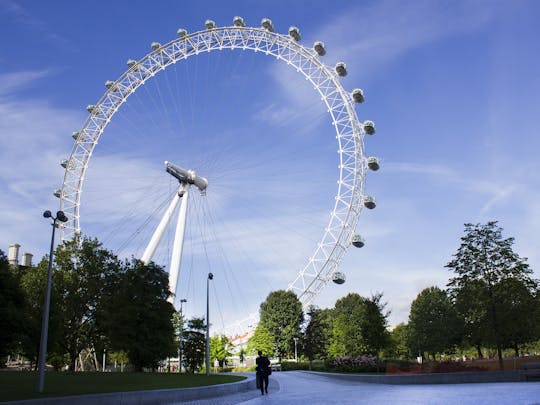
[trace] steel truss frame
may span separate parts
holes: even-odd
[[[364,151],[364,129],[357,117],[352,96],[341,86],[338,75],[333,68],[324,64],[316,52],[300,44],[289,36],[269,31],[263,28],[231,26],[211,28],[182,36],[164,45],[152,44],[153,51],[138,61],[128,61],[129,69],[114,82],[106,82],[107,90],[95,106],[88,106],[89,114],[80,131],[74,133],[75,143],[68,161],[64,163],[65,171],[62,187],[59,193],[60,207],[69,219],[61,230],[61,240],[70,240],[81,232],[79,211],[81,194],[86,171],[93,151],[103,131],[120,107],[137,88],[170,65],[200,53],[226,49],[238,49],[264,53],[286,63],[310,81],[326,105],[335,129],[339,156],[339,170],[338,189],[333,210],[323,236],[305,267],[300,270],[296,278],[288,285],[288,289],[295,292],[304,306],[309,305],[337,270],[345,252],[351,242],[362,206],[364,183],[367,167]]]

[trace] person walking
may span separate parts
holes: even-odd
[[[262,351],[258,350],[258,356],[256,360],[256,376],[258,384],[261,390],[261,394],[263,395],[268,392],[269,375],[270,363],[269,358],[263,355]]]

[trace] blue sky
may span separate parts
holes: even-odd
[[[364,249],[349,249],[341,266],[348,279],[342,286],[328,285],[314,302],[326,308],[351,291],[366,296],[381,291],[388,304],[392,326],[407,319],[410,303],[423,288],[434,285],[444,287],[451,274],[444,267],[458,247],[464,224],[499,220],[506,236],[515,236],[515,251],[527,258],[538,279],[540,218],[538,118],[540,114],[540,58],[538,50],[540,3],[533,1],[373,1],[332,3],[320,1],[245,1],[192,3],[162,0],[151,5],[141,1],[47,2],[0,0],[0,195],[0,249],[17,242],[39,259],[48,251],[50,228],[40,213],[58,206],[52,191],[61,185],[63,170],[58,163],[69,156],[72,146],[71,132],[80,128],[86,117],[85,105],[95,103],[105,91],[103,83],[121,76],[129,59],[139,59],[149,52],[151,43],[174,40],[178,27],[193,32],[204,28],[205,19],[212,19],[220,26],[231,25],[233,16],[241,15],[249,26],[258,26],[264,16],[273,20],[277,32],[285,33],[291,24],[300,28],[304,46],[321,39],[328,50],[324,63],[346,62],[350,74],[341,81],[345,89],[364,88],[367,102],[357,108],[358,118],[375,120],[378,133],[366,140],[366,154],[380,157],[382,169],[366,178],[366,191],[377,198],[377,209],[362,212],[357,230],[367,239]],[[209,178],[210,186],[204,200],[194,193],[181,279],[188,315],[203,315],[206,271],[213,271],[213,309],[218,327],[251,314],[271,290],[284,288],[295,278],[324,230],[336,191],[337,157],[333,129],[316,92],[295,72],[271,58],[251,53],[223,51],[180,62],[132,95],[108,127],[93,155],[83,194],[82,223],[84,231],[101,239],[111,250],[124,247],[121,256],[137,255],[146,231],[140,231],[141,241],[130,245],[126,242],[140,228],[129,214],[145,220],[176,186],[163,171],[163,159],[194,168]],[[156,258],[167,265],[170,239]]]

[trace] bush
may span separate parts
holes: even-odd
[[[416,363],[407,360],[394,359],[390,360],[386,360],[386,374],[395,374],[406,373],[419,372],[419,365]]]
[[[447,361],[439,363],[429,363],[428,368],[428,372],[435,373],[440,373],[463,372],[470,372],[487,371],[487,368],[483,367],[475,366],[469,366],[461,362]]]
[[[378,372],[385,369],[385,363],[374,356],[366,355],[361,356],[351,357],[352,356],[337,357],[331,360],[327,364],[327,368],[329,371],[344,372]]]
[[[309,370],[309,363],[307,362],[298,362],[282,361],[281,363],[282,371],[303,370]]]

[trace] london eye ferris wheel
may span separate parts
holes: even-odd
[[[375,208],[375,200],[364,191],[367,171],[380,169],[378,158],[364,154],[365,136],[375,134],[374,122],[357,118],[356,106],[364,102],[364,92],[358,88],[346,90],[340,82],[347,74],[346,63],[325,64],[325,44],[318,40],[310,47],[302,45],[300,30],[291,26],[286,35],[275,32],[272,21],[263,18],[260,27],[247,27],[242,18],[234,17],[232,26],[218,27],[213,21],[207,20],[204,29],[192,33],[180,28],[175,39],[165,44],[153,42],[149,53],[138,60],[128,59],[127,69],[118,79],[106,81],[104,95],[94,104],[87,107],[88,115],[81,128],[73,133],[74,144],[70,156],[60,163],[65,170],[61,187],[55,193],[68,220],[61,230],[62,240],[68,240],[94,227],[104,243],[118,237],[115,247],[140,258],[144,255],[156,226],[172,196],[178,196],[179,176],[165,174],[163,162],[168,160],[189,170],[207,179],[203,196],[189,196],[197,199],[190,205],[198,214],[188,214],[187,225],[190,238],[184,251],[197,252],[208,261],[219,250],[221,267],[230,267],[230,275],[225,275],[229,289],[238,289],[234,263],[239,251],[245,252],[251,267],[258,268],[254,258],[265,254],[253,251],[239,240],[254,241],[264,237],[260,252],[268,251],[272,239],[282,241],[299,230],[294,220],[311,222],[305,250],[288,245],[274,248],[271,256],[295,256],[296,249],[304,258],[282,272],[274,286],[294,291],[304,306],[311,304],[328,282],[343,283],[346,277],[340,269],[342,259],[349,246],[362,247],[365,240],[356,232],[360,211]],[[319,97],[309,102],[307,110],[284,115],[278,125],[279,138],[269,139],[264,129],[254,131],[246,121],[245,111],[258,103],[247,97],[230,97],[231,92],[238,92],[245,66],[245,53],[253,54],[251,73],[255,74],[271,57],[289,72],[301,77]],[[328,155],[328,130],[320,152],[318,140],[286,134],[300,132],[294,120],[311,110],[319,128],[333,127],[332,145],[337,154]],[[160,253],[171,269],[179,260],[176,239]],[[252,217],[237,220],[245,226],[238,234],[225,224],[237,211],[252,213]],[[177,300],[185,293],[180,286],[191,282],[177,275],[170,286]],[[226,92],[229,96],[218,101],[226,119],[217,119],[211,102]],[[258,193],[263,201],[274,201],[274,212],[249,198]],[[310,212],[306,208],[315,200],[324,189],[324,202]],[[318,150],[303,162],[296,151]],[[230,239],[238,240],[233,257],[228,256]],[[295,184],[313,184],[313,189],[306,194],[301,187],[290,187]],[[209,205],[206,201],[221,190],[223,196]],[[268,219],[259,229],[253,226],[262,216]],[[292,220],[278,220],[286,210]],[[246,84],[255,100],[258,93]],[[182,266],[189,266],[190,259],[184,258]],[[158,188],[167,195],[160,200]],[[270,258],[266,263],[270,268],[274,262]],[[196,121],[204,127],[189,125]],[[337,164],[337,171],[327,169]],[[329,174],[336,177],[328,183]],[[221,68],[230,66],[225,74]]]

